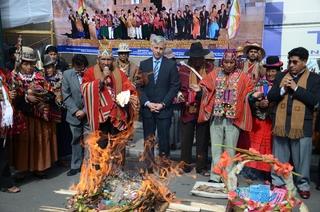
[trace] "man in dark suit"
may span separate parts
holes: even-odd
[[[80,88],[84,71],[88,68],[88,63],[87,58],[83,55],[75,55],[72,59],[72,64],[73,68],[65,71],[63,74],[62,87],[62,92],[64,103],[67,109],[66,121],[70,124],[70,128],[72,133],[72,141],[71,143],[72,147],[72,151],[71,168],[67,174],[69,176],[77,174],[80,170],[82,162],[83,156],[83,149],[80,142],[84,134],[87,134],[90,130],[87,120],[84,106],[83,99]]]
[[[273,155],[283,163],[288,162],[291,157],[294,167],[294,171],[302,175],[295,178],[295,182],[300,196],[305,199],[310,198],[310,167],[312,151],[313,115],[314,110],[319,103],[320,97],[320,76],[309,71],[306,66],[309,54],[307,49],[300,47],[291,50],[288,54],[288,70],[278,74],[275,80],[272,88],[268,94],[268,101],[276,103],[274,112],[273,125],[273,132],[274,136],[273,143]],[[276,186],[282,186],[286,183],[274,171],[272,174],[272,183]]]
[[[172,102],[178,91],[180,86],[179,76],[177,70],[176,63],[172,60],[162,57],[166,46],[164,37],[160,36],[152,35],[150,39],[151,41],[151,49],[153,53],[153,57],[143,61],[140,64],[141,73],[148,76],[148,83],[141,87],[140,91],[141,111],[143,122],[144,137],[145,139],[149,136],[155,134],[156,129],[157,129],[159,141],[159,156],[169,156],[170,151],[169,144],[169,131],[171,123],[171,118],[173,113]]]

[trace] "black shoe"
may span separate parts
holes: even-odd
[[[75,175],[79,172],[81,171],[80,167],[79,169],[71,169],[67,172],[67,176],[71,176]]]
[[[33,172],[33,175],[38,178],[41,179],[47,179],[48,177],[48,176],[45,172],[41,171],[37,171]]]
[[[222,181],[208,180],[209,183],[222,183]]]

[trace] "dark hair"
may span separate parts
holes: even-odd
[[[299,47],[295,48],[290,51],[289,51],[288,55],[288,59],[293,56],[297,56],[298,57],[302,60],[308,60],[309,54],[308,50],[303,47]]]
[[[50,54],[48,53],[53,52],[58,53],[58,51],[56,47],[54,46],[48,46],[45,51],[45,54]]]
[[[86,56],[85,56],[81,54],[77,54],[73,56],[72,61],[72,65],[75,66],[73,65],[79,66],[83,66],[87,67],[89,64],[87,59]]]

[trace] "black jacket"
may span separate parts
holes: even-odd
[[[142,73],[150,73],[148,76],[148,84],[143,86],[140,90],[141,95],[140,96],[142,117],[149,118],[155,116],[158,118],[167,118],[171,117],[172,113],[172,103],[173,99],[176,95],[180,87],[180,83],[179,76],[176,65],[175,61],[163,57],[160,67],[158,77],[156,85],[154,81],[153,68],[153,59],[152,57],[146,60],[145,60],[140,63],[140,69]],[[144,106],[147,101],[155,103],[165,103],[165,108],[158,113],[151,113],[148,107]]]
[[[313,114],[315,110],[315,106],[319,104],[320,98],[320,76],[314,73],[310,72],[310,74],[307,80],[307,84],[306,89],[302,88],[303,87],[298,87],[296,91],[292,91],[292,90],[288,92],[289,96],[287,106],[287,110],[286,129],[287,133],[290,130],[291,116],[293,100],[295,99],[300,101],[305,104],[304,131],[304,137],[311,137],[313,132],[312,133]],[[275,115],[278,103],[284,98],[280,94],[280,84],[283,78],[287,72],[282,72],[277,75],[273,85],[269,93],[268,94],[268,98],[269,102],[276,102],[276,106],[272,112],[273,124],[275,120]],[[301,75],[294,79],[296,83],[300,80]]]

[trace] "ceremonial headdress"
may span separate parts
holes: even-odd
[[[102,44],[102,41],[101,43],[99,39],[99,44],[98,57],[105,56],[113,57],[111,56],[113,56],[112,51],[112,47],[111,42],[104,44]]]

